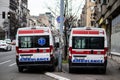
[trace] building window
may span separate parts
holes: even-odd
[[[97,0],[90,0],[90,2],[95,2]]]
[[[91,21],[91,26],[94,26],[94,21]]]
[[[101,3],[101,0],[99,0],[99,3]]]
[[[107,0],[103,0],[100,2],[104,5],[108,4],[107,3]]]
[[[4,20],[6,15],[5,12],[2,12],[2,17]]]

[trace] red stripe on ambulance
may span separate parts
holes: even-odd
[[[50,53],[50,49],[39,49],[39,51],[35,50],[18,50],[18,53],[22,54],[23,52],[23,54],[26,53],[39,53],[37,52],[44,53]]]
[[[78,51],[72,50],[72,54],[91,54],[91,51]],[[93,51],[92,55],[93,54],[105,54],[107,52],[105,51]]]
[[[82,30],[83,31],[79,30],[75,30],[74,29],[73,34],[99,34],[99,31],[94,31]]]
[[[19,53],[36,53],[38,51],[36,50],[19,50]]]
[[[44,33],[44,30],[19,30],[18,34],[25,34],[38,33]]]

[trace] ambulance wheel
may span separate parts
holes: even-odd
[[[106,67],[101,69],[100,68],[100,73],[103,74],[107,73],[106,72]]]
[[[18,65],[18,70],[19,72],[23,72],[23,67],[19,66]]]
[[[106,72],[106,68],[102,69],[102,74],[105,74]]]
[[[73,73],[73,68],[70,68],[69,66],[69,73]]]
[[[54,65],[50,67],[49,70],[50,72],[54,72],[55,70],[55,65]]]

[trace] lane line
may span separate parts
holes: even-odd
[[[8,66],[11,67],[17,64],[15,63],[11,64]]]
[[[6,60],[8,61],[1,62],[0,65],[10,62],[12,60]]]
[[[46,72],[45,75],[52,77],[58,80],[71,80],[69,79],[58,75],[48,72]]]

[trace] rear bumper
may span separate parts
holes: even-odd
[[[55,61],[54,57],[52,57],[50,61],[42,61],[30,62],[19,62],[18,58],[16,58],[16,60],[17,66],[30,67],[34,66],[47,67],[52,67],[54,65]]]
[[[106,59],[104,63],[73,63],[72,64],[71,59],[69,59],[69,68],[106,68],[107,64],[107,60]]]
[[[7,47],[6,46],[2,46],[1,45],[0,50],[7,50]]]

